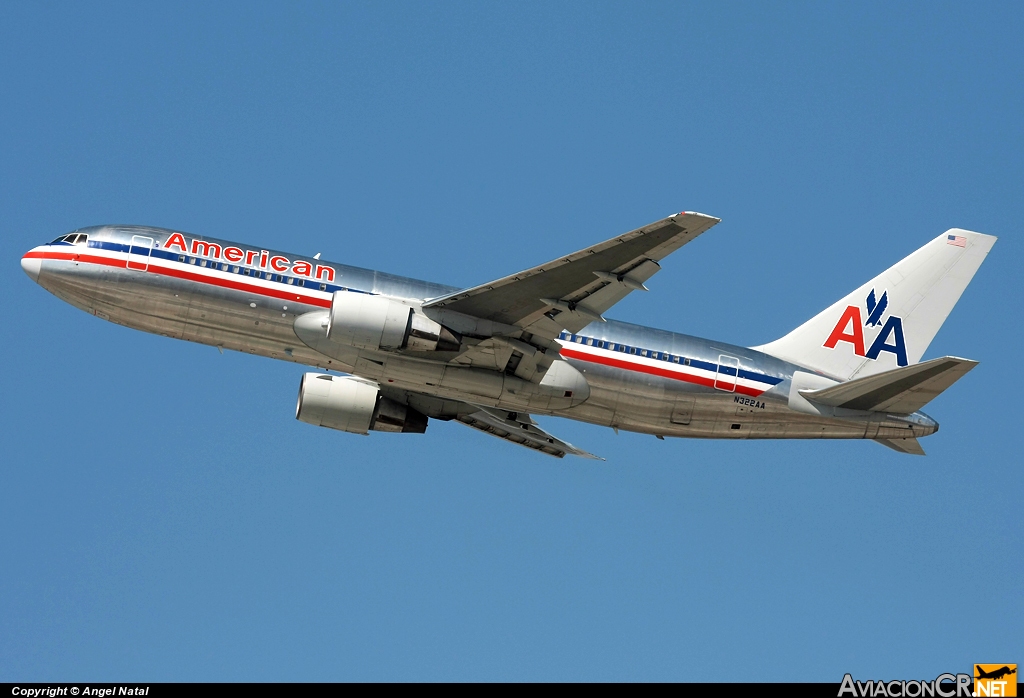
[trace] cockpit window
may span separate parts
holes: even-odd
[[[88,234],[72,233],[59,237],[48,244],[54,245],[59,244],[78,244],[83,245],[87,243],[88,239]]]

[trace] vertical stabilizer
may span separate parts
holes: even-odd
[[[842,382],[919,362],[925,351],[996,241],[994,236],[958,229],[950,229],[782,338],[755,348],[773,356],[821,372]]]

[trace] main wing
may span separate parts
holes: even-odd
[[[539,427],[530,416],[524,413],[511,413],[487,407],[479,407],[477,411],[459,415],[456,419],[463,424],[497,437],[559,458],[569,455],[574,455],[586,458],[600,460],[604,459],[578,448],[553,436]]]
[[[381,394],[390,399],[413,408],[430,418],[445,421],[454,420],[491,435],[559,458],[569,454],[593,459],[604,460],[552,435],[540,428],[530,415],[524,412],[512,412],[456,400],[444,399],[420,393],[395,388],[386,384],[380,386]]]
[[[682,212],[588,248],[504,278],[434,299],[425,304],[424,308],[441,308],[521,328],[535,335],[553,339],[563,330],[574,332],[597,320],[603,320],[602,314],[633,290],[646,290],[643,283],[660,269],[659,261],[709,229],[721,220],[701,213]]]

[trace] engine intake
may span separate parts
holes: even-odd
[[[425,433],[428,418],[416,410],[381,395],[379,387],[371,382],[349,376],[342,377],[310,372],[303,375],[300,386],[296,411],[296,419],[307,423],[353,433],[366,434],[371,430],[399,433]]]
[[[460,335],[425,316],[415,312],[414,308],[384,296],[344,291],[337,291],[333,296],[327,332],[328,339],[369,350],[458,351],[462,340]]]

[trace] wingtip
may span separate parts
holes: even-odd
[[[690,216],[703,218],[707,219],[716,223],[721,221],[721,219],[714,216],[709,215],[694,211],[682,211],[671,217],[682,216]]]

